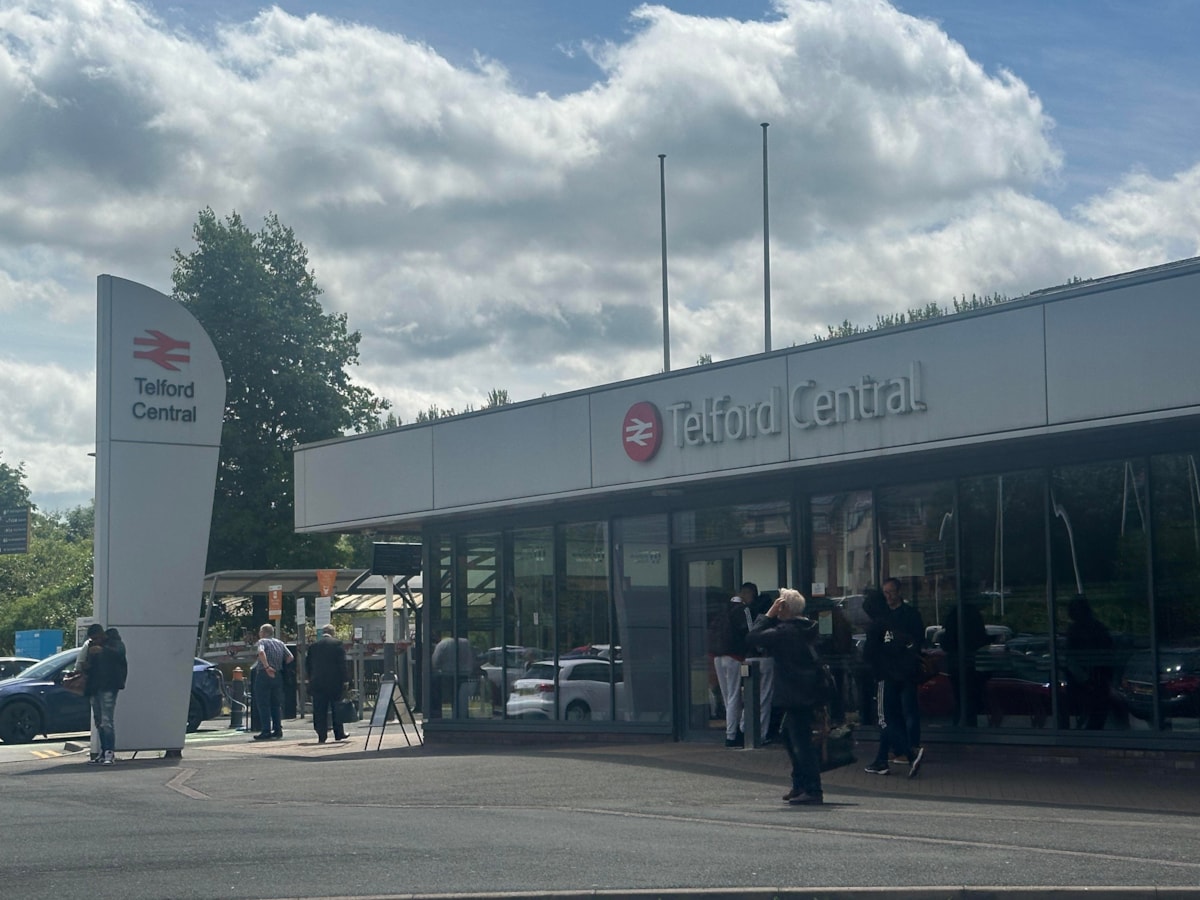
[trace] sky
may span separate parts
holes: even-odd
[[[768,123],[772,348],[803,344],[845,320],[857,323],[974,293],[1009,295],[1200,255],[1200,53],[1200,4],[1190,0],[774,0],[703,0],[651,6],[613,0],[284,0],[274,7],[244,0],[0,0],[0,462],[23,465],[35,504],[49,512],[87,503],[94,494],[96,275],[113,274],[170,293],[173,252],[190,252],[198,211],[236,212],[254,229],[272,212],[305,243],[327,312],[344,312],[362,338],[354,379],[388,400],[405,424],[429,407],[479,407],[494,388],[520,401],[657,373],[663,369],[660,173],[665,181],[671,370],[763,350],[763,121]]]

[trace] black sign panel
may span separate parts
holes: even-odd
[[[30,530],[30,507],[22,507],[0,510],[0,554],[28,553]]]
[[[421,573],[421,554],[422,548],[420,544],[393,543],[374,543],[371,570],[374,575],[415,577]]]

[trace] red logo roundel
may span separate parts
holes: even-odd
[[[646,462],[653,458],[660,447],[663,429],[661,417],[655,405],[647,400],[633,405],[625,415],[622,430],[622,442],[626,453],[634,462]]]

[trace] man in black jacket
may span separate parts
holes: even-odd
[[[920,724],[917,689],[920,674],[921,656],[920,652],[924,629],[919,610],[903,601],[898,580],[889,578],[883,585],[884,603],[881,607],[864,599],[864,608],[873,619],[867,629],[863,655],[879,679],[881,695],[878,699],[881,714],[881,743],[876,759],[865,769],[869,774],[889,775],[888,750],[909,762],[909,778],[917,776],[923,760],[924,751],[920,744]]]
[[[326,743],[331,722],[335,740],[345,740],[346,736],[339,712],[340,703],[347,676],[347,657],[342,641],[337,639],[333,625],[325,625],[321,638],[313,644],[306,654],[305,663],[313,705],[313,724],[320,744]]]
[[[805,599],[797,590],[784,588],[764,616],[755,623],[747,637],[748,642],[765,649],[775,659],[775,689],[773,703],[784,711],[781,729],[791,764],[791,790],[782,798],[793,805],[820,805],[823,801],[819,761],[812,740],[813,714],[815,708],[828,700],[823,693],[823,679],[814,645],[818,631],[817,624],[804,617]]]
[[[88,627],[87,640],[81,649],[77,669],[85,671],[87,678],[84,694],[89,700],[99,741],[100,753],[89,763],[110,766],[115,763],[115,731],[114,722],[117,693],[125,687],[127,676],[127,664],[125,647],[118,630],[114,628],[105,629],[97,622]]]

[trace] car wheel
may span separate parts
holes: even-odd
[[[198,731],[204,719],[204,710],[203,705],[195,695],[192,695],[190,699],[186,729],[188,733]]]
[[[587,721],[591,719],[591,712],[589,707],[585,702],[577,700],[568,705],[565,711],[564,718],[569,721]]]
[[[40,714],[35,706],[27,702],[17,701],[9,704],[0,714],[0,740],[6,743],[27,743],[33,741],[42,730]]]

